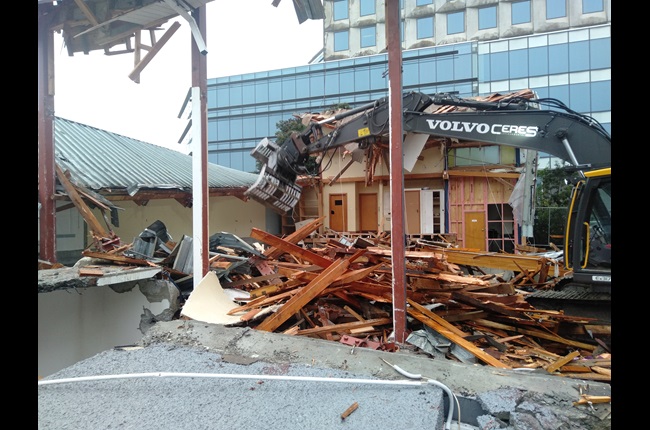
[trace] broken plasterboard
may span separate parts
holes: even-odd
[[[229,311],[239,306],[239,305],[232,301],[221,286],[218,278],[214,272],[210,271],[204,277],[194,288],[184,305],[181,314],[190,318],[208,323],[221,324],[232,324],[242,322],[239,316],[226,315]]]

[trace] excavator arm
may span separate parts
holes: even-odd
[[[497,101],[483,101],[459,98],[447,93],[442,93],[431,96],[418,92],[405,92],[403,96],[403,133],[419,133],[434,136],[535,150],[556,156],[580,168],[610,167],[611,161],[611,137],[601,125],[590,117],[574,112],[557,99],[539,99],[520,97],[503,98]],[[306,161],[311,155],[328,151],[355,142],[359,148],[367,148],[371,142],[389,136],[389,99],[383,98],[372,103],[343,113],[319,122],[314,122],[302,133],[294,133],[280,146],[265,138],[250,154],[263,164],[258,180],[246,191],[246,195],[281,213],[289,211],[298,203],[302,189],[296,182],[299,175],[318,174],[306,170]],[[339,121],[330,132],[325,132],[325,123]],[[548,110],[539,108],[548,105]],[[451,112],[449,107],[457,108]]]

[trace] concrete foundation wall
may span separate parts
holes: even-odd
[[[139,329],[143,307],[148,309],[156,316],[170,306],[166,300],[154,303],[150,303],[137,286],[127,292],[117,293],[106,286],[74,290],[61,290],[48,293],[38,294],[38,376],[44,377],[107,349],[117,346],[131,344],[141,340],[142,334]]]

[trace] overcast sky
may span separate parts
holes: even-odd
[[[162,49],[140,74],[140,83],[136,84],[128,76],[134,66],[134,53],[107,56],[101,51],[94,51],[86,55],[79,53],[68,57],[59,33],[55,33],[55,94],[54,99],[55,115],[143,141],[186,152],[186,148],[177,143],[187,123],[186,115],[179,119],[178,115],[191,84],[191,32],[187,21],[179,17],[181,26]],[[213,0],[206,5],[207,78],[211,78],[304,65],[319,51],[323,43],[323,20],[309,20],[299,23],[291,0],[282,0],[277,7],[272,6],[271,0]],[[148,32],[142,32],[142,44],[151,45]],[[156,31],[158,41],[165,31]],[[168,30],[172,20],[162,26]],[[123,44],[111,50],[123,49]]]

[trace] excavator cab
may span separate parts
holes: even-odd
[[[610,292],[611,286],[611,167],[584,172],[584,177],[574,185],[565,232],[565,268],[573,270],[573,283],[577,285],[588,285],[596,292]]]

